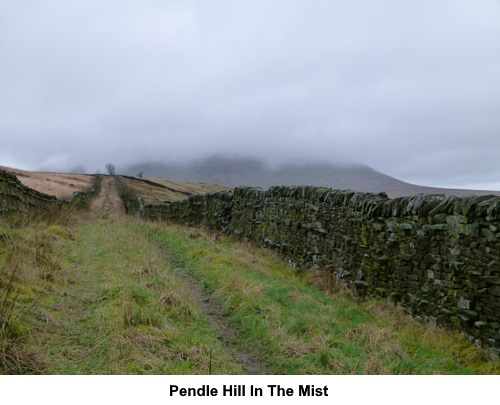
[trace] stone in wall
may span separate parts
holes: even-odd
[[[175,203],[145,206],[143,213],[144,218],[167,219],[190,225],[201,225],[225,232],[237,238],[250,240],[279,251],[297,268],[326,267],[348,282],[363,295],[388,298],[405,307],[417,317],[461,328],[488,346],[500,348],[500,198],[493,196],[458,198],[439,195],[420,195],[403,198],[389,199],[386,194],[370,194],[311,187],[275,187],[266,191],[250,188],[238,188],[232,193],[218,193],[196,196]]]
[[[0,169],[0,215],[5,217],[15,212],[26,212],[35,208],[43,209],[49,207],[56,206],[61,203],[55,196],[51,196],[37,191],[23,185],[13,173]]]
[[[73,193],[72,197],[68,200],[58,199],[54,196],[42,193],[23,185],[13,173],[0,169],[0,216],[6,217],[14,213],[24,212],[26,213],[38,209],[43,210],[53,208],[59,209],[63,207],[68,206],[79,208],[86,208],[90,199],[97,195],[100,189],[100,177],[96,177],[93,185],[88,189]]]

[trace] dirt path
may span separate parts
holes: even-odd
[[[208,320],[212,328],[217,334],[217,338],[221,340],[236,361],[240,364],[247,374],[254,375],[263,375],[271,373],[261,364],[259,356],[248,348],[243,351],[236,347],[235,341],[237,330],[229,325],[223,315],[222,309],[211,295],[206,292],[199,282],[182,268],[175,268],[174,270],[177,276],[184,280],[185,284],[189,287],[193,297],[198,303],[204,314]],[[172,262],[170,255],[166,251],[166,259]],[[158,245],[159,248],[165,252],[165,250],[162,246]]]
[[[212,297],[204,291],[204,290],[195,279],[185,272],[176,268],[178,274],[183,278],[190,287],[192,292],[210,323],[212,328],[216,331],[219,339],[221,339],[231,352],[234,358],[243,368],[248,374],[255,375],[259,375],[270,374],[260,361],[257,354],[251,352],[248,348],[243,351],[237,349],[234,343],[236,336],[237,330],[229,325],[222,314],[222,309]]]
[[[91,202],[91,209],[96,218],[116,218],[125,216],[125,211],[121,200],[116,189],[114,179],[108,176],[103,178],[101,190],[98,196]]]
[[[236,346],[235,341],[237,333],[237,329],[229,325],[226,319],[223,315],[222,309],[211,295],[207,293],[198,280],[197,280],[181,267],[174,267],[174,271],[177,277],[183,280],[186,286],[190,289],[191,295],[197,302],[203,313],[208,320],[212,328],[217,334],[217,338],[222,341],[237,363],[239,363],[247,374],[254,375],[262,375],[271,374],[260,361],[258,354],[253,352],[248,348],[242,350]],[[170,253],[161,244],[156,243],[159,249],[164,253],[166,260],[175,265]]]
[[[222,309],[209,294],[207,294],[197,280],[180,268],[176,268],[176,273],[188,286],[214,331],[216,332],[218,337],[230,351],[233,357],[243,368],[248,374],[259,375],[269,373],[259,360],[257,355],[247,350],[242,351],[236,348],[234,343],[237,331],[227,324],[222,314]],[[91,204],[91,209],[96,218],[113,218],[124,217],[126,214],[116,189],[114,179],[110,177],[103,178],[101,191]],[[165,255],[170,262],[171,258],[167,251]],[[163,251],[165,250],[160,245],[159,247]]]
[[[222,341],[235,360],[242,366],[246,373],[254,375],[270,374],[261,363],[257,355],[249,350],[242,351],[236,348],[235,341],[237,330],[229,326],[222,313],[222,309],[210,295],[206,293],[198,281],[191,276],[183,269],[177,268],[175,270],[177,276],[184,280],[185,284],[189,287],[193,297],[198,303],[204,314],[209,321],[212,328],[217,334],[218,338]],[[122,203],[116,189],[114,179],[110,177],[103,178],[101,191],[97,197],[92,201],[91,208],[95,218],[116,218],[125,217],[126,214]],[[167,251],[165,255],[168,261],[172,261],[170,256]],[[165,252],[164,248],[159,246],[161,250]]]

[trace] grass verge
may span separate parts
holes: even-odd
[[[344,292],[326,292],[312,286],[278,257],[269,251],[223,238],[219,241],[200,231],[180,227],[149,223],[141,226],[142,230],[169,252],[175,265],[183,268],[203,285],[205,289],[217,299],[229,324],[237,330],[237,344],[242,348],[250,346],[260,354],[263,364],[274,374],[451,374],[500,373],[500,363],[488,359],[487,353],[469,344],[462,335],[419,324],[405,314],[383,302],[370,301],[361,302]]]
[[[272,252],[194,229],[120,218],[97,220],[80,215],[72,219],[65,212],[64,216],[32,220],[19,225],[0,222],[0,374],[207,374],[211,363],[213,374],[239,374],[245,371],[243,358],[234,352],[254,354],[268,372],[279,374],[450,374],[500,373],[499,361],[488,360],[487,353],[469,344],[463,336],[420,324],[383,302],[369,301],[361,302],[324,273],[311,278],[296,272]],[[193,282],[200,286],[218,309],[223,327],[231,331],[231,345],[224,341],[205,313],[193,288]],[[190,281],[185,280],[184,273],[190,274]]]
[[[14,227],[5,223],[0,224],[0,374],[42,374],[46,359],[42,352],[36,349],[34,336],[41,325],[37,322],[37,317],[45,297],[53,288],[55,282],[64,278],[64,274],[60,265],[62,254],[62,245],[58,243],[61,238],[69,238],[68,231],[60,226],[54,224],[55,214],[49,223],[41,220],[32,218],[20,227]],[[67,215],[59,217],[63,222],[67,222]]]

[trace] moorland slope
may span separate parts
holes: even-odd
[[[290,164],[275,168],[268,167],[261,161],[253,159],[218,157],[213,157],[207,159],[184,164],[164,163],[142,163],[131,166],[124,171],[132,175],[142,171],[149,177],[162,178],[184,182],[199,182],[219,184],[231,187],[247,186],[267,189],[273,186],[312,186],[325,187],[340,190],[351,190],[361,192],[370,192],[374,193],[385,192],[391,197],[407,196],[421,193],[428,194],[438,194],[462,196],[495,194],[500,196],[500,191],[469,190],[428,187],[411,184],[386,175],[365,165],[355,164],[336,165],[327,163],[319,164]]]

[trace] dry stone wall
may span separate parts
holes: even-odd
[[[0,170],[0,215],[5,217],[14,212],[23,212],[38,208],[43,209],[60,205],[63,202],[59,200],[54,196],[44,194],[23,185],[14,174],[1,169]]]
[[[43,210],[51,208],[60,208],[64,206],[71,206],[79,208],[86,208],[89,200],[99,193],[100,185],[100,177],[98,177],[93,186],[88,189],[73,193],[69,200],[65,200],[59,199],[54,196],[42,193],[23,185],[13,173],[0,169],[0,217],[7,217],[13,213],[26,212],[30,212],[37,209]]]
[[[75,207],[79,209],[85,209],[89,207],[90,200],[98,195],[101,189],[102,179],[102,175],[94,175],[93,178],[94,178],[93,185],[90,187],[81,191],[74,192],[67,202],[69,205]]]
[[[309,269],[319,266],[326,267],[348,281],[360,294],[379,297],[388,297],[421,319],[461,327],[478,341],[496,349],[500,349],[500,197],[490,196],[458,198],[435,195],[421,195],[403,198],[390,199],[384,194],[369,194],[310,187],[275,187],[265,191],[249,188],[238,188],[232,193],[224,192],[193,196],[185,200],[169,204],[149,205],[142,208],[142,217],[153,219],[166,219],[190,225],[200,225],[228,233],[238,238],[247,239],[280,251],[296,268]]]

